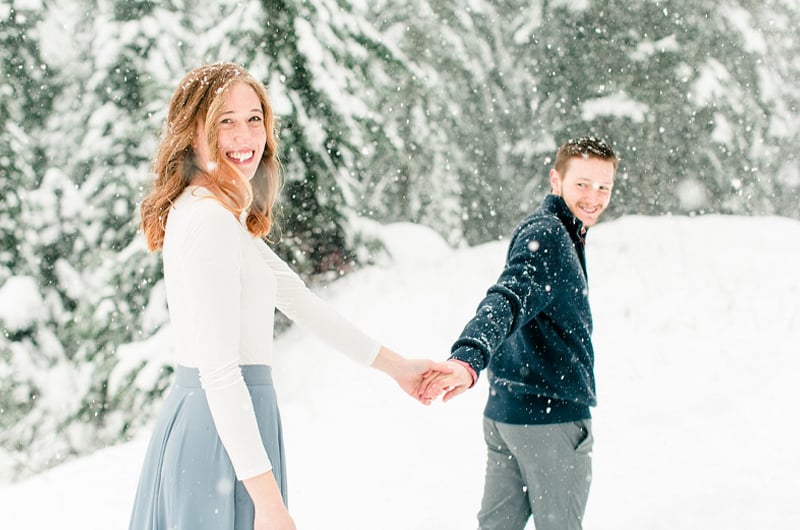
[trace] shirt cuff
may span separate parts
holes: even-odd
[[[459,359],[450,358],[450,360],[457,363],[466,368],[472,379],[472,382],[468,388],[472,388],[476,383],[478,377],[476,372],[472,366],[468,363]]]

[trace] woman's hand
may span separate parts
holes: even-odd
[[[420,391],[420,387],[423,382],[433,379],[435,375],[452,373],[454,368],[446,363],[423,359],[407,359],[387,348],[382,346],[380,351],[373,363],[373,367],[390,375],[406,393],[426,405],[430,404],[438,395],[433,395],[430,391],[423,395]]]
[[[254,530],[296,530],[295,524],[285,507],[281,504],[282,508],[272,513],[263,514],[258,511],[256,511],[254,522]]]
[[[270,471],[244,480],[243,482],[253,502],[255,510],[254,525],[254,530],[297,530],[294,522],[287,510],[276,482],[273,473]]]

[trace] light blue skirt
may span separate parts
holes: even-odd
[[[178,366],[175,373],[175,383],[167,396],[155,425],[147,451],[136,495],[129,530],[252,530],[254,519],[253,504],[241,481],[237,480],[231,463],[218,435],[210,413],[205,393],[200,386],[198,369]],[[287,497],[285,462],[280,416],[271,375],[271,367],[263,365],[241,366],[244,379],[250,392],[263,442],[273,466],[273,473],[286,503]]]

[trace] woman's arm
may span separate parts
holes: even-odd
[[[424,404],[430,404],[431,398],[421,399],[418,393],[418,388],[426,374],[435,373],[449,373],[453,370],[446,364],[420,359],[407,359],[379,343],[343,316],[331,305],[314,294],[296,274],[262,241],[259,247],[264,261],[273,272],[277,282],[276,305],[285,315],[300,326],[313,332],[326,342],[357,362],[371,366],[391,376],[401,387],[407,393]]]
[[[239,479],[250,477],[269,471],[271,464],[263,444],[250,395],[242,377],[240,366],[241,256],[243,239],[236,219],[212,198],[197,197],[182,201],[170,215],[164,250],[165,275],[167,280],[171,320],[181,363],[199,369],[200,379],[217,432]]]
[[[301,278],[262,241],[256,241],[264,262],[274,275],[276,282],[276,308],[302,328],[312,332],[319,338],[356,362],[366,366],[372,365],[382,346],[379,342],[365,333],[337,311],[333,306],[312,292]]]

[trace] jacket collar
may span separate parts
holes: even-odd
[[[548,194],[543,201],[540,208],[545,212],[556,216],[566,228],[572,238],[583,242],[588,228],[585,228],[581,220],[572,214],[562,197],[552,194]]]

